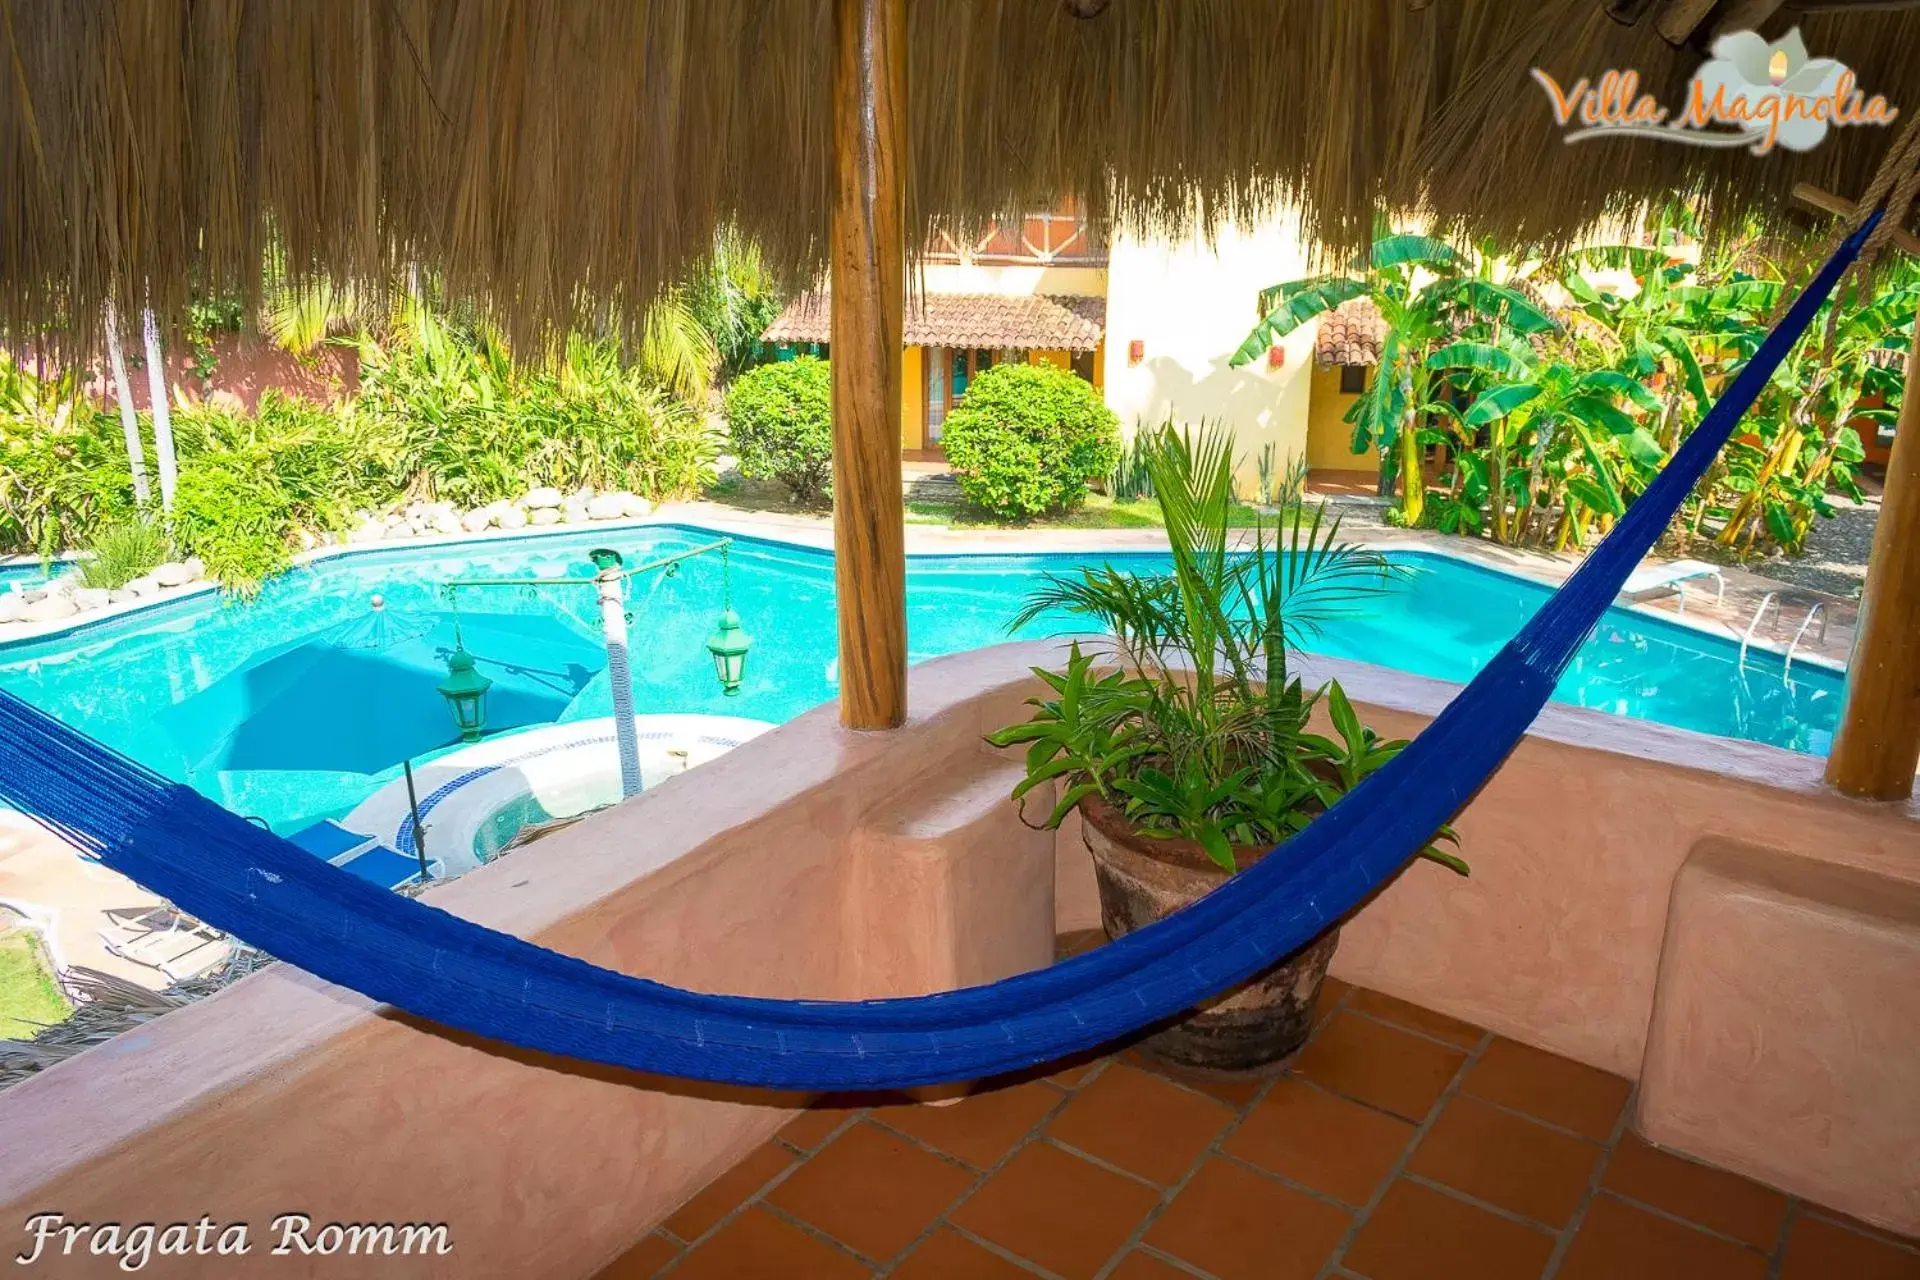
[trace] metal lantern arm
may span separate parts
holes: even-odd
[[[627,626],[632,618],[625,608],[624,587],[628,580],[654,571],[673,577],[682,562],[717,551],[723,556],[723,612],[718,628],[706,642],[725,696],[738,694],[744,675],[746,655],[751,643],[730,603],[730,538],[723,539],[627,567],[618,551],[601,547],[589,553],[598,571],[593,577],[459,579],[443,584],[442,591],[456,617],[456,659],[463,657],[471,677],[492,684],[471,670],[473,659],[459,643],[457,594],[460,589],[505,588],[594,587],[598,593],[603,638],[606,644],[623,794],[631,797],[641,789],[637,739],[634,732],[631,675],[628,659]],[[456,681],[450,665],[449,682],[441,688],[453,707],[464,739],[477,740],[482,730],[476,727],[471,736],[459,705],[446,689]]]

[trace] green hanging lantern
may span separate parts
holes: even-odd
[[[748,652],[751,646],[751,638],[744,632],[738,614],[729,606],[724,609],[715,631],[706,641],[706,648],[713,657],[717,676],[725,696],[735,696],[740,692]]]
[[[475,657],[456,639],[456,647],[448,661],[448,677],[437,686],[439,692],[447,701],[463,742],[477,742],[483,737],[485,722],[485,697],[493,681],[477,671]]]

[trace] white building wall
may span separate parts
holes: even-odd
[[[1138,423],[1221,421],[1235,434],[1243,493],[1253,490],[1258,454],[1271,441],[1280,460],[1305,457],[1311,363],[1316,325],[1307,325],[1283,341],[1283,366],[1270,370],[1265,355],[1237,369],[1227,363],[1256,321],[1259,289],[1308,274],[1308,253],[1292,215],[1252,228],[1223,227],[1211,247],[1197,239],[1174,245],[1117,231],[1110,249],[1107,295],[1105,397],[1129,435]],[[1135,340],[1144,344],[1140,364],[1130,363],[1129,347]]]

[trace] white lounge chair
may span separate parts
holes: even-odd
[[[106,950],[132,962],[160,970],[170,981],[182,981],[206,971],[226,955],[231,947],[224,934],[185,914],[167,909],[157,909],[97,931]]]
[[[1643,563],[1629,576],[1619,594],[1620,598],[1635,602],[1655,593],[1672,590],[1679,593],[1678,611],[1684,613],[1687,596],[1685,582],[1699,578],[1712,578],[1716,584],[1716,603],[1724,598],[1725,582],[1721,569],[1710,563],[1694,560]]]

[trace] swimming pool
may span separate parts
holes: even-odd
[[[49,574],[38,560],[13,560],[0,563],[0,591],[26,588],[36,586],[47,580]]]
[[[397,773],[399,756],[434,749],[452,724],[433,687],[439,675],[419,655],[444,651],[453,630],[438,584],[453,577],[589,576],[588,550],[611,543],[633,562],[710,542],[716,534],[679,525],[655,525],[453,545],[381,548],[317,561],[275,580],[249,605],[204,595],[39,640],[0,645],[0,685],[242,814],[261,816],[282,830],[343,813]],[[741,695],[722,696],[703,645],[719,614],[722,562],[715,554],[684,562],[677,576],[637,579],[630,598],[636,711],[728,714],[782,722],[837,693],[832,558],[824,551],[738,537],[731,552],[733,602],[754,642]],[[1841,707],[1842,677],[1803,662],[1787,678],[1777,655],[1754,651],[1741,663],[1736,645],[1634,612],[1612,609],[1555,692],[1561,702],[1824,755]],[[1394,552],[1409,574],[1355,616],[1336,621],[1309,646],[1315,651],[1463,682],[1549,597],[1548,587],[1432,554]],[[592,589],[567,591],[462,593],[462,615],[487,614],[468,639],[484,672],[502,681],[500,707],[519,724],[610,715],[607,678],[594,659],[598,630]],[[914,661],[1001,641],[1024,593],[1040,574],[1103,561],[1151,570],[1167,562],[1154,552],[1078,554],[913,556],[908,567],[909,657]],[[1040,636],[1071,628],[1064,619],[1041,619],[1020,634]],[[353,705],[375,706],[378,723],[347,725]],[[337,642],[323,660],[304,661],[318,634]],[[369,614],[374,594],[385,598],[383,619]]]

